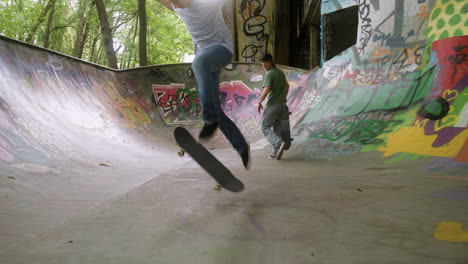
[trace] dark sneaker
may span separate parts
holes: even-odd
[[[250,168],[251,163],[250,146],[251,145],[247,144],[247,147],[243,152],[239,153],[242,159],[243,163],[244,166],[246,170],[249,170]]]
[[[199,135],[199,140],[200,142],[204,142],[208,141],[213,137],[215,132],[218,127],[218,123],[217,122],[213,122],[215,123],[207,124],[205,123]]]
[[[286,146],[285,142],[284,144],[283,142],[280,146],[280,147],[277,153],[275,158],[276,160],[280,160],[282,156]]]

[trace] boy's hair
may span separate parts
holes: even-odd
[[[260,60],[262,62],[271,62],[273,67],[276,68],[276,67],[275,63],[271,54],[266,53]]]

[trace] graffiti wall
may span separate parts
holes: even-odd
[[[260,125],[262,116],[258,112],[256,108],[256,104],[260,98],[263,80],[264,69],[259,64],[236,64],[229,65],[223,70],[221,75],[220,94],[221,107],[226,114],[236,123],[247,138],[254,140],[261,138]],[[174,78],[170,81],[159,80],[151,85],[159,114],[163,119],[166,125],[171,126],[179,125],[192,126],[200,126],[202,118],[202,111],[198,94],[198,87],[191,73],[189,65],[187,65],[187,78],[179,79],[178,83]],[[290,109],[297,113],[301,113],[299,106],[306,89],[309,76],[307,72],[297,69],[282,67],[287,77],[290,84],[290,92],[288,98],[290,105]],[[222,136],[215,139],[225,143]]]
[[[454,161],[466,161],[466,154],[468,134],[466,109],[468,104],[467,94],[468,78],[467,69],[468,36],[464,35],[466,30],[468,4],[463,1],[455,1],[439,0],[435,1],[377,0],[339,0],[322,1],[322,15],[351,6],[358,6],[359,16],[358,37],[354,46],[324,64],[323,68],[317,72],[309,88],[315,92],[313,103],[296,128],[302,139],[306,141],[324,143],[325,148],[320,151],[327,153],[330,141],[334,143],[332,153],[338,154],[336,150],[338,143],[344,155],[360,151],[381,151],[385,157],[390,157],[394,162],[402,159],[432,156],[449,158]]]
[[[241,62],[259,62],[260,58],[266,53],[273,54],[274,48],[274,16],[275,0],[236,0],[236,7],[237,29],[237,40],[239,60]]]

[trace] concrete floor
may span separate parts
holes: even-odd
[[[440,264],[468,264],[468,243],[443,240],[436,239],[437,228],[445,222],[468,223],[468,181],[448,171],[441,173],[429,173],[421,169],[428,161],[403,161],[396,164],[387,164],[373,153],[365,153],[328,160],[304,160],[292,150],[286,153],[282,161],[267,160],[268,149],[257,148],[253,153],[253,163],[250,171],[243,170],[240,160],[231,150],[218,150],[214,152],[246,185],[246,190],[241,193],[214,190],[215,182],[188,157],[180,158],[185,164],[161,174],[141,185],[91,208],[85,209],[62,223],[40,227],[41,233],[1,252],[0,257],[5,264],[22,263],[132,263],[139,264],[194,263],[212,264],[243,263],[289,263],[412,264],[417,263]],[[456,237],[466,235],[468,229],[457,231]]]

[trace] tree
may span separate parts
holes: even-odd
[[[49,48],[49,43],[50,39],[51,28],[54,16],[55,10],[55,6],[56,0],[50,0],[51,4],[51,7],[49,11],[48,23],[47,24],[44,37],[44,42],[43,46],[46,48]]]
[[[99,18],[101,27],[101,31],[103,38],[103,46],[105,49],[109,67],[117,69],[118,67],[116,53],[113,46],[113,39],[111,30],[107,14],[103,0],[95,0],[96,5]]]
[[[147,23],[146,4],[146,0],[138,0],[138,11],[140,24],[139,37],[139,62],[140,66],[145,66],[148,64],[147,61]]]
[[[193,44],[191,38],[184,25],[177,15],[155,1],[140,1],[139,5],[135,0],[100,0],[103,12],[107,18],[106,34],[104,34],[96,2],[92,0],[0,0],[0,34],[5,36],[38,45],[96,63],[110,65],[106,47],[113,48],[115,55],[115,62],[113,67],[126,68],[138,66],[184,62],[184,56],[193,54]],[[114,42],[119,48],[114,49]]]
[[[84,0],[79,0],[78,5],[78,9],[76,13],[78,18],[78,22],[72,55],[78,58],[82,58],[85,45],[88,37],[89,31],[89,15],[88,13],[91,8],[88,9],[88,1]]]
[[[26,37],[26,42],[31,42],[36,33],[37,30],[40,25],[41,24],[42,24],[48,12],[52,9],[55,4],[55,0],[49,0],[47,5],[45,6],[35,24],[34,24],[29,32],[27,39]]]

